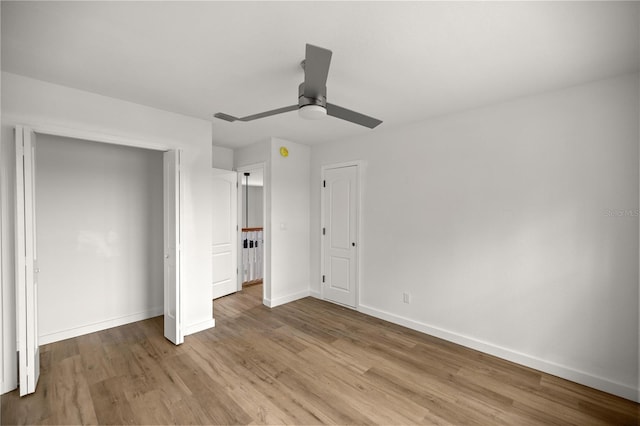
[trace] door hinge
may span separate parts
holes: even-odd
[[[322,230],[322,235],[326,235],[326,228],[323,227]]]
[[[324,284],[325,280],[325,275],[322,275],[322,281]]]

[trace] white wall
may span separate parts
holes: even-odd
[[[229,148],[212,145],[212,167],[214,168],[226,170],[233,170],[233,150]]]
[[[360,283],[359,310],[632,399],[638,399],[638,318],[639,78],[634,74],[426,121],[407,127],[369,133],[360,138],[312,147],[311,212],[311,293],[320,290],[320,166],[350,160],[366,161],[363,194],[363,276]],[[402,303],[402,292],[411,293],[411,304]]]
[[[264,220],[265,236],[265,271],[264,284],[265,304],[272,307],[298,299],[309,295],[309,180],[310,148],[294,142],[273,138],[234,151],[234,162],[237,169],[258,164],[264,164],[265,216]],[[285,158],[281,156],[279,151],[281,146],[287,146],[290,155]]]
[[[36,206],[39,278],[38,285],[38,309],[39,343],[43,344],[159,315],[163,313],[163,152],[40,134],[36,144]]]
[[[310,183],[310,147],[274,137],[271,142],[271,217],[272,231],[271,248],[272,252],[271,263],[272,296],[271,303],[273,307],[309,295],[310,279],[309,275],[310,261],[309,231],[310,209],[309,187]],[[285,146],[290,154],[286,157],[280,156],[280,146]]]
[[[2,121],[0,155],[2,178],[2,194],[3,280],[2,284],[4,324],[3,336],[14,336],[4,348],[5,370],[13,374],[15,362],[15,352],[14,267],[13,251],[5,248],[13,246],[14,155],[13,138],[13,124],[43,124],[99,134],[113,135],[113,139],[134,140],[153,145],[182,150],[182,191],[183,216],[182,243],[183,323],[188,334],[213,326],[210,292],[212,278],[211,251],[212,238],[211,171],[211,122],[192,118],[90,93],[7,73],[2,73]],[[12,383],[6,380],[4,392],[15,385],[15,378],[11,377]]]

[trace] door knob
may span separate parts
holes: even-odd
[[[356,245],[356,243],[354,242],[352,242],[352,246],[355,247]]]

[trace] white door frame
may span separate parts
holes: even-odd
[[[52,125],[46,125],[33,123],[13,126],[16,130],[20,129],[25,133],[57,136],[96,142],[112,144],[158,151],[168,151],[175,148],[163,144],[153,143],[139,140],[120,137],[97,132],[69,128]],[[23,334],[24,330],[17,330],[18,348],[20,348],[21,342],[24,338],[21,334]],[[182,299],[183,293],[183,287],[178,283],[178,290],[179,298]],[[18,361],[16,358],[12,370],[18,371]],[[20,309],[21,300],[15,300],[18,304],[16,311],[17,316]],[[181,335],[183,335],[184,326],[180,324]],[[27,385],[27,392],[31,394],[35,389],[30,390]],[[180,198],[177,201],[180,205],[182,201]],[[19,281],[16,275],[16,283]],[[17,187],[19,182],[15,182]],[[15,245],[19,245],[18,240]],[[17,204],[20,200],[16,199]],[[19,248],[20,247],[16,247],[16,252]],[[18,327],[18,321],[15,326]],[[164,294],[164,298],[168,297]],[[37,319],[37,311],[35,314]],[[18,269],[15,273],[18,274]]]
[[[4,319],[4,314],[5,310],[4,301],[4,283],[3,258],[4,260],[3,244],[4,212],[5,204],[3,201],[0,205],[0,306],[2,310],[0,313],[0,395],[4,393],[5,388],[7,385],[7,381],[6,376],[8,375],[4,368],[5,364],[4,357],[4,326],[5,328]],[[3,182],[5,177],[0,170],[0,195],[4,191]]]
[[[362,196],[364,184],[363,176],[365,163],[359,160],[344,162],[321,165],[320,185],[322,186],[325,179],[326,170],[340,168],[356,166],[356,197],[357,215],[356,213],[357,229],[356,244],[357,248],[356,263],[356,283],[355,287],[356,293],[356,298],[355,307],[345,306],[359,311],[361,290],[360,287],[363,277],[363,255],[364,251],[363,236],[363,219]],[[321,189],[320,218],[320,224],[319,231],[321,244],[320,249],[320,295],[321,299],[331,301],[325,298],[325,286],[322,280],[322,276],[326,274],[324,270],[325,264],[325,239],[322,234],[322,229],[325,223],[325,216],[324,212],[325,202],[325,191]]]
[[[242,291],[242,280],[240,276],[240,265],[242,265],[242,225],[243,202],[240,189],[242,183],[243,173],[261,169],[263,174],[263,236],[264,240],[263,249],[263,304],[268,305],[266,301],[271,300],[270,263],[270,240],[271,236],[270,215],[270,206],[267,205],[268,200],[267,193],[270,189],[267,166],[266,162],[262,162],[239,167],[235,170],[238,174],[238,198],[237,213],[238,217],[237,236],[238,257],[237,261],[238,269],[238,291]]]

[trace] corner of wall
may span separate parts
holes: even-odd
[[[229,148],[213,145],[212,146],[212,167],[217,169],[228,170],[232,170],[234,165],[234,151]]]

